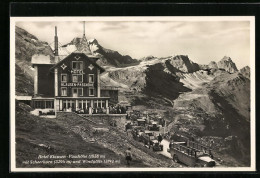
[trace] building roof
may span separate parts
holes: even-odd
[[[82,55],[86,58],[89,59],[89,60],[92,64],[100,69],[101,73],[105,71],[105,69],[100,66],[96,63],[96,59],[98,59],[97,57],[90,55],[85,55],[87,54],[80,52],[76,51],[72,53],[63,59],[61,60],[53,66],[50,70],[52,70],[58,66],[68,58],[76,54],[78,54]]]

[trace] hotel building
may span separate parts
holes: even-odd
[[[86,111],[90,114],[92,114],[94,108],[105,108],[107,115],[109,112],[108,108],[110,104],[116,104],[118,101],[118,89],[116,88],[101,85],[100,76],[105,70],[95,62],[99,59],[92,55],[89,51],[84,49],[80,51],[76,50],[67,56],[61,59],[59,55],[57,29],[55,26],[54,56],[34,55],[31,62],[35,72],[34,79],[34,95],[32,98],[32,106],[36,109],[46,109],[50,108],[56,111],[64,111],[81,109]],[[82,43],[87,42],[84,32]]]

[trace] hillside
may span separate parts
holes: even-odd
[[[127,135],[124,131],[117,128],[102,126],[106,128],[102,131],[94,132],[94,128],[99,126],[95,122],[91,122],[88,120],[73,113],[65,113],[56,119],[48,119],[35,116],[28,112],[32,109],[24,104],[18,102],[16,109],[16,145],[17,167],[36,167],[34,164],[25,164],[24,162],[30,160],[43,161],[37,157],[40,155],[54,155],[58,156],[79,155],[105,155],[105,158],[88,158],[82,159],[68,158],[68,157],[61,159],[65,161],[81,161],[80,163],[66,164],[62,162],[55,164],[38,164],[37,167],[52,167],[58,168],[71,167],[85,168],[92,167],[117,167],[127,167],[124,154],[125,150],[130,147],[132,148],[133,158],[131,165],[131,167],[169,167],[173,162],[168,158],[159,155],[151,150],[144,147],[142,143],[135,141],[132,137]],[[82,160],[103,160],[103,163],[83,163]],[[114,160],[114,163],[109,162],[105,162],[105,160]],[[175,163],[173,166],[178,167],[181,165]],[[46,161],[52,159],[45,159]]]

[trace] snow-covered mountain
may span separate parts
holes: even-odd
[[[59,48],[59,55],[64,57],[76,50],[84,52],[89,55],[93,55],[98,57],[100,58],[97,63],[101,65],[105,65],[118,67],[130,65],[134,64],[138,64],[138,60],[134,59],[127,55],[122,55],[116,51],[108,49],[105,48],[100,45],[96,39],[92,39],[88,40],[85,37],[81,38],[78,37],[73,39],[70,43],[64,45]]]

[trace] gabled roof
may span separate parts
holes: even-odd
[[[68,58],[75,55],[76,57],[76,55],[80,55],[84,57],[85,59],[89,59],[90,62],[95,66],[100,69],[100,73],[104,72],[106,70],[100,66],[96,63],[96,60],[99,58],[91,55],[87,55],[84,53],[75,51],[75,52],[72,53],[57,63],[52,67],[50,69],[51,71],[61,64],[63,62]]]

